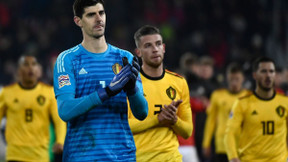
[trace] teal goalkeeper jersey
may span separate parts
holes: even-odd
[[[85,113],[68,122],[67,133],[64,146],[63,161],[124,161],[136,161],[135,152],[136,149],[131,131],[128,123],[127,114],[127,101],[125,92],[121,91],[120,93],[104,101],[102,105],[97,106]],[[96,91],[97,89],[106,87],[110,83],[112,79],[121,69],[123,65],[122,60],[123,57],[127,57],[130,63],[132,62],[133,56],[130,52],[123,50],[108,44],[108,49],[103,53],[97,54],[89,52],[80,44],[72,48],[61,53],[57,59],[54,70],[54,87],[56,97],[65,94],[74,94],[77,99],[88,95]],[[142,85],[139,76],[137,85],[140,90],[143,93]]]

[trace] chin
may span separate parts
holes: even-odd
[[[262,87],[263,90],[267,92],[273,89],[272,87]]]
[[[97,39],[102,38],[100,37],[104,36],[104,34],[99,34],[101,35],[94,35],[93,37]]]

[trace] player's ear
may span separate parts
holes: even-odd
[[[82,22],[80,17],[76,16],[74,16],[74,21],[77,26],[82,27]]]
[[[166,48],[165,50],[166,47],[166,44],[164,42],[163,45],[163,52],[165,53]]]
[[[140,50],[138,48],[134,48],[136,49],[134,50],[136,55],[141,58],[142,56]]]

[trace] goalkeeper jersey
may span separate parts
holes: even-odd
[[[66,131],[66,124],[58,117],[57,106],[52,86],[39,82],[33,89],[25,89],[16,83],[3,88],[0,94],[0,122],[3,116],[6,116],[6,128],[5,135],[7,143],[6,160],[17,161],[49,161],[49,154],[48,150],[49,144],[49,132],[50,118],[52,118],[56,131],[56,142],[57,142],[63,145]]]
[[[286,96],[275,93],[273,97],[269,99],[262,99],[255,93],[237,100],[234,105],[231,116],[228,122],[225,139],[225,145],[228,155],[229,159],[236,158],[236,157],[240,158],[241,162],[259,161],[264,162],[287,162],[287,119],[288,99]],[[240,128],[240,135],[238,147],[236,147],[235,140],[235,134]]]
[[[174,162],[182,161],[182,156],[178,150],[179,143],[175,132],[178,132],[180,135],[188,137],[192,134],[192,116],[189,97],[189,92],[187,84],[185,79],[177,74],[166,70],[163,72],[162,76],[158,77],[150,77],[141,70],[141,77],[143,85],[144,95],[148,103],[148,107],[149,109],[147,118],[143,121],[137,120],[133,115],[129,108],[129,123],[134,136],[134,138],[137,150],[136,153],[136,157],[137,161],[142,162],[146,162],[169,161]],[[169,105],[173,100],[176,101],[180,99],[184,101],[178,106],[177,113],[178,119],[174,126],[170,127],[164,126],[160,126],[157,117],[164,105]]]
[[[64,146],[63,160],[66,161],[122,161],[136,161],[135,152],[136,148],[134,143],[133,136],[129,127],[127,113],[128,115],[126,93],[122,90],[120,93],[106,100],[100,105],[93,107],[92,109],[85,113],[76,117],[68,122],[67,133]],[[80,44],[61,53],[57,59],[54,70],[54,88],[56,97],[65,94],[74,94],[76,99],[88,95],[98,90],[97,89],[106,87],[111,81],[114,76],[120,71],[123,65],[122,58],[126,56],[131,64],[133,56],[130,52],[120,49],[109,44],[107,50],[102,53],[92,53],[88,51]],[[137,85],[139,90],[143,93],[142,85],[140,81],[140,77],[138,77]]]
[[[203,142],[203,147],[205,148],[210,147],[212,138],[215,131],[215,141],[216,153],[219,153],[226,154],[226,151],[224,145],[224,137],[226,128],[227,120],[228,122],[230,112],[232,108],[233,103],[240,97],[242,97],[248,94],[250,92],[247,90],[242,90],[238,93],[232,93],[227,89],[218,89],[213,92],[211,96],[209,108],[208,106],[207,111],[207,116],[205,126]]]

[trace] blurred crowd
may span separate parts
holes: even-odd
[[[131,0],[106,0],[107,25],[106,30],[106,37],[108,42],[133,53],[135,47],[133,35],[136,29],[145,24],[150,24],[159,27],[166,45],[166,50],[164,63],[168,69],[175,71],[185,76],[190,88],[190,96],[195,96],[207,105],[212,91],[225,85],[225,69],[230,62],[237,62],[243,65],[246,75],[245,87],[249,89],[254,88],[251,79],[250,63],[258,56],[268,56],[276,60],[277,70],[277,79],[276,86],[287,95],[288,89],[288,6],[287,0],[212,0],[147,0],[143,1]],[[15,81],[17,65],[17,60],[22,54],[29,53],[37,56],[42,66],[42,81],[51,84],[53,67],[56,58],[60,52],[81,42],[81,30],[73,23],[72,0],[0,0],[0,85],[5,86]],[[205,122],[205,114],[200,112],[196,119],[197,125],[195,129],[201,129]],[[195,135],[195,139],[203,137],[201,130]],[[196,140],[196,144],[200,148],[201,142]]]
[[[129,0],[107,0],[105,5],[108,20],[106,29],[107,41],[120,47],[128,50],[133,53],[134,49],[133,34],[138,27],[145,24],[151,24],[159,27],[163,34],[164,40],[167,45],[165,63],[168,69],[175,70],[179,67],[180,56],[187,52],[191,52],[198,57],[203,56],[209,56],[213,58],[214,62],[214,67],[217,73],[223,71],[228,63],[232,61],[237,61],[244,65],[244,68],[248,69],[252,59],[260,55],[265,55],[273,57],[279,67],[285,71],[287,67],[288,57],[288,52],[287,1],[283,0],[274,1],[270,0],[257,0],[253,1],[247,0],[149,0],[142,1]],[[8,1],[0,0],[0,85],[6,85],[14,81],[14,77],[16,61],[21,54],[26,53],[32,53],[38,57],[43,66],[43,79],[47,82],[51,82],[51,71],[56,56],[63,50],[80,43],[81,39],[81,31],[73,22],[72,1],[68,0],[10,0]]]

